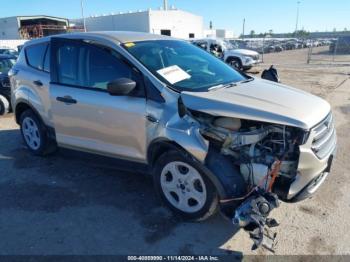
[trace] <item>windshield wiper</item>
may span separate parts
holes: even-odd
[[[211,91],[219,89],[232,87],[237,85],[237,83],[231,83],[227,84],[221,84],[214,86],[213,86],[207,89],[209,90],[207,91]]]
[[[254,78],[248,78],[248,79],[237,82],[233,82],[228,84],[221,84],[213,86],[209,88],[208,87],[208,91],[213,91],[219,89],[233,87],[238,85],[239,84],[250,82],[254,80]]]
[[[254,79],[255,78],[251,78],[238,82],[236,83],[238,84],[247,83],[253,81]]]

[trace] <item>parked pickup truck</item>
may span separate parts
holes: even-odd
[[[205,50],[217,56],[233,67],[240,70],[249,70],[255,65],[261,62],[259,53],[258,52],[246,49],[239,49],[234,47],[230,42],[224,40],[218,39],[207,38],[203,39],[199,39],[190,41],[196,45]]]
[[[234,69],[209,53],[185,41],[174,39],[170,37],[143,33],[121,32],[97,32],[93,33],[75,33],[32,40],[24,45],[17,62],[10,71],[13,110],[26,146],[34,155],[45,155],[53,152],[58,146],[108,156],[128,163],[130,170],[134,170],[136,163],[143,166],[153,177],[156,190],[169,208],[186,218],[199,220],[207,218],[224,205],[235,208],[248,199],[259,203],[264,218],[275,203],[275,196],[284,201],[298,201],[306,198],[317,190],[330,172],[336,144],[336,135],[330,105],[324,100],[306,92],[276,83],[248,76]],[[237,213],[234,222],[242,218]]]

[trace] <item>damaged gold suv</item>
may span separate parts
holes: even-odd
[[[171,209],[187,218],[199,220],[209,217],[222,205],[231,204],[236,207],[251,195],[254,190],[273,193],[286,202],[300,200],[315,192],[329,174],[336,145],[336,135],[329,103],[320,98],[305,92],[279,84],[251,77],[237,71],[205,51],[184,41],[164,36],[126,32],[96,32],[55,36],[27,42],[10,74],[12,90],[12,105],[25,142],[29,150],[36,155],[43,155],[54,151],[57,146],[104,155],[125,161],[143,164],[154,177],[155,186],[161,197]]]

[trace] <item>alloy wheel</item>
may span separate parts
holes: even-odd
[[[41,139],[39,129],[37,125],[33,119],[29,117],[27,117],[23,120],[22,125],[22,130],[24,138],[27,144],[32,150],[36,150],[40,147],[41,143]]]

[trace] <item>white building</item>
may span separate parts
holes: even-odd
[[[0,18],[0,40],[5,40],[28,39],[46,36],[49,35],[63,33],[67,32],[68,26],[68,19],[56,17],[40,15],[38,16],[16,16],[10,17]]]
[[[186,39],[191,38],[199,38],[203,37],[203,18],[188,12],[173,8],[167,9],[165,8],[161,10],[152,10],[133,12],[87,17],[86,20],[86,31],[131,31],[144,32],[158,34],[169,35],[173,37]],[[83,19],[74,19],[69,21],[71,25],[83,26]]]
[[[230,38],[234,38],[235,36],[233,31],[224,29],[206,29],[208,30],[204,30],[204,37],[222,38],[223,39]]]

